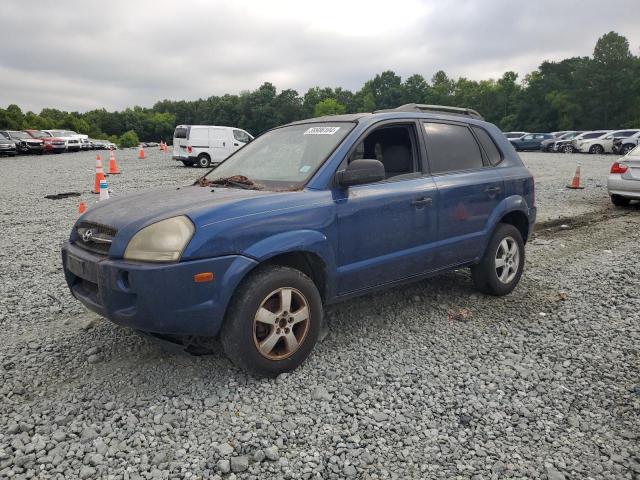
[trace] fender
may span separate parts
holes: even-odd
[[[527,218],[530,218],[529,207],[525,199],[519,195],[512,195],[502,200],[494,210],[487,221],[487,225],[483,232],[483,245],[482,252],[484,252],[491,237],[492,232],[494,231],[501,218],[510,213],[516,211],[524,213]]]
[[[294,230],[277,234],[263,239],[247,248],[242,254],[261,263],[281,254],[297,252],[307,252],[315,254],[322,259],[326,268],[327,294],[327,299],[333,298],[334,294],[333,289],[333,285],[335,285],[336,269],[335,253],[328,238],[323,234],[314,230]]]

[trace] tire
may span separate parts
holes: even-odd
[[[198,166],[203,168],[207,168],[210,166],[211,162],[210,157],[206,154],[200,154],[197,158],[197,162]]]
[[[604,154],[604,148],[600,145],[592,145],[594,146],[590,147],[589,152],[591,154],[597,154],[599,155]]]
[[[624,155],[628,154],[633,148],[635,148],[634,146],[629,144],[626,144],[621,147],[621,154]]]
[[[566,145],[561,148],[561,150],[562,152],[568,154],[574,153],[574,149],[572,145]]]
[[[273,376],[296,369],[309,356],[319,336],[323,315],[322,301],[317,288],[311,279],[298,270],[280,266],[257,268],[240,285],[235,293],[225,318],[221,333],[221,340],[224,352],[235,365],[251,373],[261,376]],[[289,309],[283,308],[283,300]],[[295,315],[301,316],[296,322]],[[294,313],[289,312],[295,307]],[[258,320],[259,315],[264,321]]]
[[[500,223],[496,228],[489,242],[486,250],[480,262],[471,267],[472,278],[477,289],[482,292],[490,295],[501,296],[509,294],[517,285],[521,277],[524,268],[525,258],[524,242],[519,230],[514,225]],[[497,260],[508,261],[507,266],[497,267]]]
[[[611,195],[611,200],[613,204],[614,205],[618,207],[625,207],[629,205],[631,200],[628,198],[616,194],[612,194],[614,195]]]

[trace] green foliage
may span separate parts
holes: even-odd
[[[315,105],[313,116],[315,117],[319,117],[327,115],[333,115],[342,114],[346,112],[346,107],[338,102],[332,98],[326,98]]]
[[[462,77],[454,80],[443,71],[437,71],[428,82],[422,75],[414,74],[404,80],[392,70],[384,71],[365,83],[360,90],[353,92],[340,88],[314,86],[303,95],[290,89],[279,92],[273,84],[266,82],[256,90],[243,92],[238,95],[213,96],[192,101],[161,100],[151,108],[133,107],[116,113],[100,109],[82,113],[46,108],[39,113],[23,112],[16,104],[0,109],[0,128],[11,129],[35,128],[40,129],[65,128],[97,138],[105,138],[136,146],[139,140],[148,141],[171,140],[176,124],[201,124],[234,126],[242,128],[256,135],[281,124],[315,116],[344,113],[365,112],[394,107],[407,103],[421,103],[471,107],[477,110],[489,121],[506,130],[549,131],[560,130],[640,127],[640,59],[632,54],[627,38],[610,31],[597,40],[592,57],[569,58],[558,62],[543,61],[538,68],[519,81],[516,73],[509,71],[497,80],[472,80]]]
[[[117,142],[121,148],[133,147],[138,146],[140,142],[138,136],[135,131],[129,130],[122,135]]]

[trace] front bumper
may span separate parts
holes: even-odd
[[[11,147],[7,148],[0,147],[0,155],[8,155],[15,156],[17,153],[17,151],[15,147]]]
[[[28,145],[20,145],[17,147],[20,153],[30,154],[33,153],[41,153],[45,150],[43,145],[32,145],[26,144]]]
[[[256,261],[243,256],[233,255],[201,260],[188,261],[171,264],[154,264],[113,259],[91,253],[66,241],[62,249],[62,258],[65,278],[73,296],[91,310],[118,324],[151,333],[183,335],[215,336],[221,327],[226,309],[232,294],[243,276],[256,265]],[[194,283],[194,275],[202,272],[214,272],[214,281],[207,283]]]

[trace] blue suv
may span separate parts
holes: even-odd
[[[291,123],[264,133],[190,186],[137,193],[101,202],[79,218],[61,252],[65,275],[72,294],[87,307],[118,324],[166,338],[219,337],[225,352],[235,364],[256,374],[273,375],[296,368],[310,354],[323,324],[323,306],[381,289],[424,278],[454,268],[469,267],[476,287],[487,294],[506,295],[514,289],[524,271],[525,244],[535,222],[534,180],[503,133],[472,110],[411,104],[388,111],[324,117]]]

